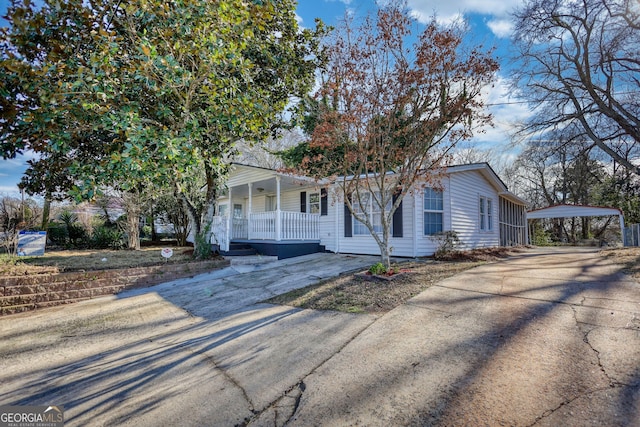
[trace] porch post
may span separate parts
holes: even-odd
[[[276,222],[275,227],[276,237],[276,241],[281,241],[281,196],[280,191],[281,193],[281,188],[280,183],[281,179],[279,175],[276,175],[276,190],[277,195],[276,204]]]
[[[230,243],[233,237],[232,234],[232,220],[233,210],[232,193],[232,189],[230,186],[228,190],[229,203],[229,207],[227,211],[228,215],[227,214],[227,219],[226,230],[227,236],[229,243]]]
[[[251,233],[251,229],[252,201],[252,183],[248,183],[248,198],[249,196],[248,203],[247,224],[247,239],[251,239],[252,238]]]

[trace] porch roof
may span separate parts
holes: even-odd
[[[233,162],[227,183],[227,188],[232,188],[234,197],[248,197],[249,193],[248,184],[252,184],[252,194],[276,195],[277,189],[276,177],[280,177],[280,188],[281,192],[297,189],[308,188],[319,188],[324,184],[308,177],[297,176],[271,169],[248,165]],[[225,199],[226,195],[220,198]]]

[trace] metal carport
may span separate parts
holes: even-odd
[[[581,217],[593,217],[614,216],[618,216],[621,232],[621,237],[624,245],[625,228],[624,225],[624,216],[621,210],[616,208],[579,205],[556,205],[527,212],[527,220],[536,219],[566,218]]]

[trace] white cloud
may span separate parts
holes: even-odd
[[[495,35],[502,38],[506,38],[510,37],[514,27],[513,22],[506,19],[495,19],[487,21],[487,25]]]
[[[344,4],[348,6],[349,5],[352,3],[352,0],[326,0],[324,1],[332,2],[336,2],[336,1]]]
[[[487,24],[497,37],[505,37],[509,35],[511,25],[508,20],[509,14],[523,3],[523,0],[408,0],[408,5],[412,14],[419,22],[427,23],[435,14],[439,22],[450,23],[460,19],[464,14],[475,13],[486,15],[493,17]]]

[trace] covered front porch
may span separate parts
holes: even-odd
[[[318,247],[320,242],[320,203],[314,195],[319,194],[321,190],[316,190],[315,183],[303,178],[288,176],[269,169],[235,164],[227,184],[227,194],[218,199],[218,214],[214,219],[211,230],[211,244],[217,244],[222,252],[227,252],[233,242],[249,244],[263,254],[275,251],[274,246],[279,245],[290,249],[303,243],[311,243]]]

